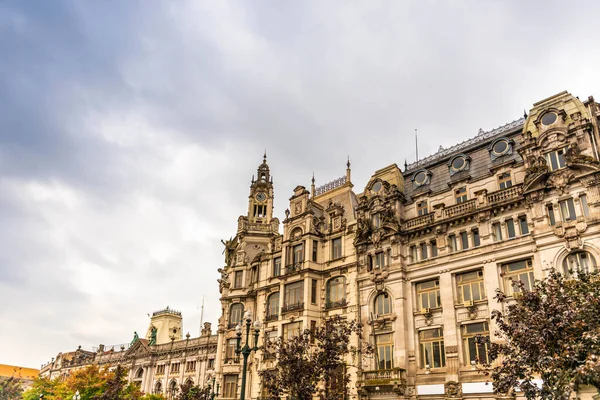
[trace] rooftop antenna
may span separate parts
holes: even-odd
[[[419,160],[418,151],[418,144],[417,129],[415,129],[415,142],[416,156],[416,160],[414,161],[418,161]]]
[[[204,304],[204,296],[203,294],[202,301],[201,309],[200,324],[200,335],[202,335],[202,326],[203,322]]]

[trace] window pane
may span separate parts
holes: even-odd
[[[514,238],[515,236],[515,232],[514,221],[511,219],[507,219],[506,222],[508,237],[510,238]]]
[[[519,218],[521,233],[523,235],[528,234],[529,232],[527,221],[526,217],[523,216]]]
[[[556,224],[556,223],[553,206],[552,205],[548,205],[547,208],[549,220],[550,225],[552,226]]]
[[[586,195],[582,195],[581,194],[580,199],[583,215],[587,217],[588,217],[590,213],[589,212],[589,208],[587,202],[587,197]]]

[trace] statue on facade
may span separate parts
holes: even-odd
[[[235,251],[237,248],[237,239],[235,239],[231,237],[229,240],[221,240],[221,241],[225,247],[223,254],[225,254],[225,265],[230,266],[234,259],[234,255]]]
[[[598,164],[598,161],[593,158],[593,157],[581,154],[581,152],[576,142],[573,142],[566,151],[564,156],[566,161],[570,164]]]
[[[230,285],[228,277],[229,274],[223,269],[219,268],[218,271],[221,275],[221,278],[216,281],[219,283],[219,290],[221,294],[223,289],[224,288],[229,288]]]
[[[157,328],[153,326],[151,328],[150,339],[148,343],[149,346],[155,345],[157,340]]]
[[[131,346],[139,340],[139,336],[137,332],[135,330],[134,332],[134,336],[132,342],[131,340],[130,346]]]
[[[549,171],[546,159],[542,156],[537,157],[532,155],[528,158],[529,166],[526,170],[526,174],[524,180],[525,186],[527,186],[534,181],[539,177],[547,173]]]
[[[357,220],[357,225],[356,232],[355,243],[360,243],[364,242],[369,239],[370,233],[370,229],[369,225],[363,218],[359,217]]]

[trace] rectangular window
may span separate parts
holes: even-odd
[[[576,216],[574,204],[572,197],[567,199],[559,201],[559,204],[561,212],[562,220],[566,222],[568,221],[572,221],[576,220]]]
[[[278,341],[278,330],[272,330],[270,331],[265,331],[264,341],[265,341],[264,345],[265,349],[263,352],[265,359],[275,358],[276,356],[275,349],[276,351],[276,345]]]
[[[489,328],[487,322],[479,322],[481,323],[476,323],[464,325],[461,328],[462,332],[463,344],[465,359],[467,365],[473,365],[477,363],[489,363],[488,354],[488,344],[480,344],[476,343],[476,337],[479,335],[489,338]]]
[[[514,238],[516,235],[515,227],[513,219],[508,219],[504,222],[506,223],[507,233],[508,238]]]
[[[437,257],[438,255],[437,242],[434,240],[430,242],[431,250],[431,256],[433,257]]]
[[[298,306],[303,303],[303,291],[304,281],[299,281],[285,285],[284,307]]]
[[[172,363],[171,366],[170,370],[170,374],[179,373],[180,371],[180,363],[178,362],[176,363]]]
[[[529,233],[529,230],[526,216],[519,216],[519,220],[518,218],[521,234],[521,235],[525,235]]]
[[[164,375],[165,371],[165,365],[163,364],[164,365],[159,365],[157,366],[157,370],[156,374],[159,375]]]
[[[456,203],[459,204],[467,201],[467,196],[466,187],[463,187],[456,190],[455,191],[455,195]]]
[[[456,235],[452,234],[448,236],[448,245],[449,247],[451,252],[456,252],[457,250],[457,240]]]
[[[317,281],[316,279],[312,279],[311,282],[311,302],[312,304],[316,304],[317,302]]]
[[[422,282],[416,284],[417,299],[417,303],[420,309],[420,310],[432,308],[436,308],[441,306],[439,280],[432,280],[430,281]]]
[[[374,214],[372,217],[372,224],[373,228],[380,228],[381,226],[381,219],[379,214]]]
[[[582,212],[585,217],[589,217],[590,213],[587,201],[587,196],[585,195],[581,195],[579,198],[580,200]]]
[[[225,375],[224,377],[223,390],[223,395],[221,395],[225,398],[236,398],[237,394],[237,389],[238,375]]]
[[[492,224],[492,228],[494,236],[494,240],[496,241],[500,241],[503,239],[502,235],[502,231],[501,224],[498,222],[496,222]]]
[[[553,170],[561,169],[566,167],[566,162],[564,157],[565,153],[565,149],[562,149],[545,154],[546,160],[550,171],[555,171]]]
[[[421,243],[420,246],[420,250],[421,260],[425,260],[428,258],[427,245],[426,243]]]
[[[315,262],[317,261],[318,251],[318,242],[317,240],[313,240],[312,245],[312,261]]]
[[[186,366],[186,372],[194,372],[196,369],[196,361],[187,361]]]
[[[393,369],[393,341],[392,334],[388,333],[389,334],[384,334],[376,335],[376,345],[377,353],[378,369]]]
[[[443,333],[441,328],[432,329],[419,332],[420,352],[421,368],[441,368],[445,366],[445,357]]]
[[[226,360],[236,360],[237,358],[237,354],[235,353],[236,347],[236,343],[237,339],[233,338],[234,339],[228,339],[227,341],[226,354]]]
[[[428,205],[426,200],[422,201],[417,203],[417,211],[419,217],[428,213]]]
[[[469,248],[468,237],[468,236],[467,232],[462,232],[460,233],[461,241],[461,246],[463,250]]]
[[[273,276],[276,277],[281,275],[281,257],[278,257],[274,259],[273,264]]]
[[[475,247],[479,247],[480,245],[480,237],[478,229],[473,229],[472,232],[473,246]]]
[[[215,360],[211,358],[212,359],[208,359],[208,369],[214,369],[214,362]]]
[[[483,275],[483,270],[476,270],[460,274],[456,276],[458,299],[459,304],[469,301],[478,301],[486,298]]]
[[[336,238],[331,241],[332,249],[332,260],[334,260],[342,257],[342,239],[340,238]]]
[[[299,336],[302,332],[302,321],[297,321],[299,322],[289,323],[284,325],[283,328],[283,340],[288,340],[294,337],[295,336]]]
[[[315,320],[311,320],[310,323],[311,342],[312,343],[316,342],[315,341],[315,339],[314,335],[316,331],[317,327],[316,326],[316,322]]]
[[[498,175],[499,188],[502,189],[510,188],[512,185],[511,176],[510,172],[506,172]]]
[[[418,262],[418,251],[416,246],[415,245],[411,245],[413,246],[410,246],[410,254],[411,260],[413,263]]]
[[[382,252],[381,252],[374,255],[374,268],[379,269],[383,268],[385,265],[385,254]]]
[[[549,204],[548,206],[547,204],[547,210],[549,219],[549,223],[552,227],[553,226],[556,224],[556,219],[555,217],[553,205]]]
[[[302,243],[297,245],[293,246],[293,260],[292,260],[294,265],[303,261],[304,255],[304,247]]]
[[[504,288],[505,294],[509,296],[522,291],[519,282],[522,282],[524,291],[529,291],[532,289],[534,280],[532,261],[530,260],[523,260],[502,264],[501,271],[504,284]]]
[[[243,285],[243,271],[235,271],[234,278],[234,288],[241,288]]]

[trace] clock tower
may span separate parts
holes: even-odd
[[[250,188],[248,215],[248,221],[251,223],[259,223],[270,224],[272,219],[273,211],[273,182],[270,173],[269,167],[266,161],[266,152],[265,152],[262,163],[257,167],[257,178],[252,177],[252,182]]]

